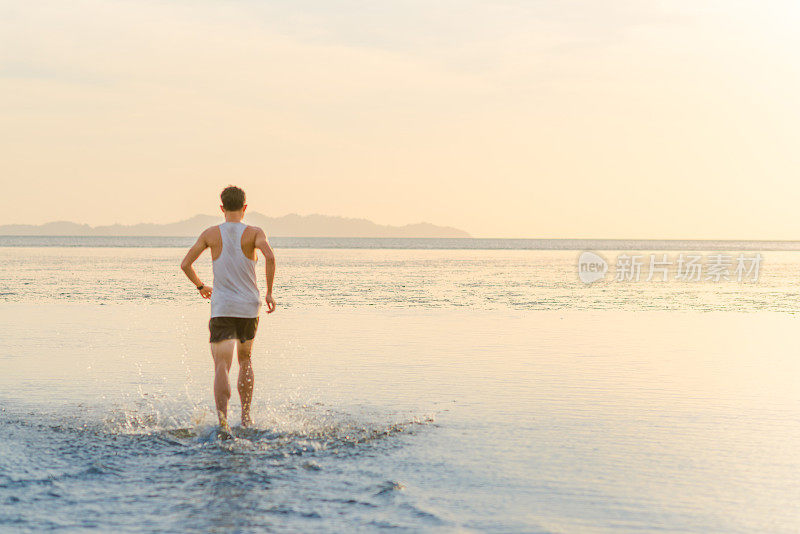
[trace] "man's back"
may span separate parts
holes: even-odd
[[[240,247],[245,256],[253,260],[257,259],[256,249],[256,238],[259,228],[255,226],[244,225],[244,229],[241,236],[240,243]],[[208,228],[202,233],[211,252],[212,260],[218,259],[222,250],[222,237],[220,225],[216,225]]]
[[[211,317],[243,317],[250,318],[259,316],[261,301],[256,279],[255,229],[240,222],[226,222],[208,230],[210,247],[212,252],[213,282],[213,292],[211,296]]]

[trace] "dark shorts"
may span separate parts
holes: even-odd
[[[209,322],[210,340],[211,343],[217,342],[228,339],[237,339],[243,343],[254,338],[258,325],[259,317],[250,318],[232,317],[212,317]]]

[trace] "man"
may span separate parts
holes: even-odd
[[[209,323],[211,353],[214,361],[215,371],[214,388],[215,402],[221,430],[229,434],[230,430],[227,420],[228,401],[231,395],[229,375],[234,352],[237,353],[239,364],[238,390],[242,406],[241,417],[242,426],[249,426],[252,422],[250,411],[254,380],[251,359],[252,346],[258,324],[261,304],[255,269],[257,258],[256,250],[261,250],[265,259],[267,290],[266,298],[267,314],[276,310],[272,292],[275,269],[275,257],[262,228],[247,225],[241,222],[247,207],[244,190],[230,185],[221,192],[221,207],[225,219],[224,223],[208,228],[202,232],[197,241],[189,250],[181,264],[182,269],[194,284],[202,297],[211,300],[211,317]],[[207,247],[211,249],[214,287],[205,285],[199,278],[191,265]]]

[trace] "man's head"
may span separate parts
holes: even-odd
[[[222,203],[221,208],[223,212],[243,211],[246,207],[246,199],[244,191],[241,188],[231,185],[223,190],[220,196]]]

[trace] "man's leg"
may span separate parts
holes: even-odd
[[[251,357],[252,346],[254,340],[250,339],[238,345],[239,375],[237,385],[242,407],[241,416],[242,414],[242,426],[246,427],[252,425],[252,420],[250,416],[250,408],[252,397],[254,381],[254,376],[252,368]]]
[[[231,395],[231,391],[228,373],[232,364],[233,355],[235,351],[237,340],[233,339],[228,339],[221,341],[211,343],[211,350],[215,368],[214,390],[217,413],[219,418],[220,425],[224,430],[229,430],[227,419],[227,413],[228,401]]]

